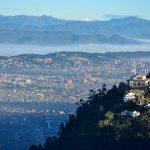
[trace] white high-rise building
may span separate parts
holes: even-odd
[[[131,68],[132,75],[136,75],[137,73],[136,67],[136,63],[134,59],[133,61],[132,70]]]

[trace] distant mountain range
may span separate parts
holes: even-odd
[[[131,17],[119,19],[114,19],[107,21],[86,21],[64,20],[55,18],[47,16],[42,16],[38,17],[34,16],[24,16],[22,15],[18,16],[0,16],[0,43],[11,44],[39,44],[48,45],[79,44],[89,44],[93,43],[100,44],[140,44],[144,42],[138,39],[150,39],[150,20],[146,20],[139,18],[135,17]]]

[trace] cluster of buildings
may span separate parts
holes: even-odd
[[[144,94],[144,90],[150,88],[150,76],[142,74],[135,74],[137,75],[133,75],[129,80],[129,85],[131,88],[130,92],[125,95],[124,98],[124,102],[132,101],[136,101],[136,97],[137,98],[143,95],[141,94]]]
[[[147,62],[143,61],[140,57],[136,58],[132,58],[116,56],[114,57],[100,55],[86,54],[72,53],[74,54],[66,53],[57,53],[49,55],[44,56],[36,55],[26,55],[11,57],[0,57],[0,101],[10,101],[33,102],[67,102],[76,103],[80,99],[87,99],[89,92],[92,89],[96,91],[105,83],[107,86],[107,88],[111,88],[113,84],[117,85],[121,82],[126,82],[129,75],[133,72],[135,72],[135,68],[139,72],[147,73],[150,68],[149,61]],[[140,83],[130,83],[135,85]],[[142,86],[142,82],[139,84]]]
[[[145,97],[145,90],[149,90],[150,88],[150,73],[149,75],[141,74],[136,74],[132,76],[129,80],[129,85],[131,89],[129,93],[125,94],[124,98],[123,99],[125,103],[130,102],[130,101],[135,103],[139,105],[143,105],[145,109],[146,108],[150,108],[150,102],[149,104],[150,99],[149,97]],[[121,116],[125,116],[127,115],[132,117],[132,118],[136,117],[140,115],[140,112],[134,111],[136,110],[132,111],[128,111],[126,110],[121,113]]]

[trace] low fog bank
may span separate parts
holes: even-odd
[[[136,45],[117,45],[99,44],[88,44],[72,45],[54,46],[48,46],[30,45],[12,45],[0,44],[0,55],[3,56],[12,56],[22,54],[32,54],[30,53],[39,54],[46,54],[54,52],[67,51],[77,51],[93,53],[97,53],[114,52],[123,52],[130,51],[128,52],[141,51],[150,51],[150,43],[146,43],[148,44]]]

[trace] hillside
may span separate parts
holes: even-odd
[[[47,138],[45,144],[37,146],[33,145],[30,148],[30,150],[78,150],[76,149],[83,150],[116,150],[133,150],[131,149],[142,150],[140,149],[148,150],[150,145],[150,110],[143,107],[132,102],[126,103],[123,102],[123,97],[126,92],[130,90],[130,87],[124,83],[120,83],[118,87],[114,85],[112,89],[108,90],[106,89],[106,85],[103,85],[102,88],[95,92],[91,90],[89,94],[89,98],[87,101],[81,100],[78,104],[77,102],[78,108],[75,115],[70,115],[68,121],[64,124],[63,122],[61,125],[57,136]],[[130,112],[135,111],[140,112],[140,116],[135,116],[131,113],[127,115],[121,114],[126,110],[130,110]],[[147,92],[150,93],[149,89]]]
[[[62,44],[60,45],[67,44],[87,44],[91,43],[102,44],[140,44],[144,42],[136,39],[150,39],[150,21],[135,17],[131,17],[119,19],[114,19],[107,21],[86,21],[64,20],[47,16],[42,16],[38,17],[32,16],[25,16],[22,15],[18,16],[0,16],[0,43],[13,44],[26,44],[55,45]]]

